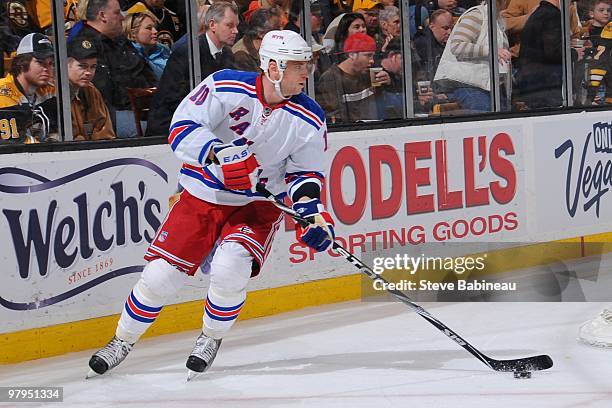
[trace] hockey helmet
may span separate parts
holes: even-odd
[[[302,37],[298,33],[287,30],[274,30],[265,34],[259,50],[261,69],[266,73],[271,60],[276,61],[281,71],[286,69],[288,61],[300,61],[309,62],[312,58],[312,49]]]

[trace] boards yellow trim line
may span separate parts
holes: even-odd
[[[114,333],[119,315],[108,316],[9,333],[0,334],[0,364],[8,364],[65,354],[99,347],[105,344]],[[361,295],[361,274],[350,275],[249,292],[247,301],[239,318],[243,320],[272,315],[306,307],[358,299]],[[498,261],[500,268],[495,268],[495,272],[500,272],[548,264],[552,259],[563,260],[612,252],[612,232],[580,238],[576,238],[515,248],[510,248],[488,253]],[[203,301],[193,301],[180,304],[165,306],[156,321],[144,336],[149,337],[200,328],[203,309]]]

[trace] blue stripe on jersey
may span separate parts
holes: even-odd
[[[233,311],[240,308],[244,303],[244,301],[237,305],[228,307],[224,307],[218,306],[211,302],[209,297],[208,299],[208,296],[206,302],[214,309],[218,311]]]
[[[180,121],[173,124],[170,129],[170,135],[174,128],[186,125],[188,125],[188,127],[175,136],[171,144],[172,151],[175,151],[178,146],[185,137],[198,128],[202,126],[192,121],[187,120],[183,121]]]
[[[285,173],[285,178],[291,177],[294,176],[303,176],[312,175],[320,177],[322,179],[326,178],[325,177],[323,173],[314,171],[296,171],[298,172]]]
[[[320,105],[307,95],[303,93],[293,96],[290,101],[301,106],[312,113],[319,118],[321,122],[325,122],[325,114],[323,110]]]
[[[159,312],[161,311],[162,307],[155,307],[147,306],[139,302],[135,296],[132,291],[130,295],[132,302],[140,309],[145,311],[154,313]]]
[[[243,88],[237,87],[232,87],[225,85],[223,86],[215,89],[216,92],[220,92],[239,93],[244,94],[249,96],[252,98],[257,98],[257,95],[254,93],[252,93],[247,90]]]
[[[198,157],[198,161],[200,164],[204,164],[203,159],[205,162],[206,158],[204,157],[208,152],[211,144],[215,142],[222,143],[224,143],[219,139],[215,138],[204,144]]]
[[[130,310],[129,306],[126,301],[125,308],[125,309],[129,316],[135,320],[136,320],[143,323],[151,323],[155,321],[155,318],[147,318],[136,315],[133,311]]]
[[[225,70],[218,71],[212,74],[214,81],[230,80],[235,81],[243,82],[255,87],[256,79],[260,73],[254,72],[249,72],[227,69],[223,69]]]
[[[237,319],[238,315],[231,316],[227,317],[221,317],[211,314],[207,308],[205,308],[205,311],[206,313],[211,319],[219,321],[229,321]]]
[[[208,187],[217,190],[222,190],[223,186],[215,183],[211,181],[204,178],[203,175],[197,172],[190,169],[184,168],[180,169],[180,173],[192,178],[196,179],[204,184]]]
[[[291,109],[286,106],[283,106],[282,109],[289,113],[302,119],[306,122],[313,126],[317,131],[321,128],[310,118],[297,111]]]

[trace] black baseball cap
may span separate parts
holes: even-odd
[[[88,39],[84,39],[74,38],[68,45],[67,56],[75,59],[80,60],[97,57],[97,50],[94,43]]]
[[[47,36],[39,33],[31,33],[23,37],[20,42],[16,52],[16,55],[32,54],[36,59],[44,59],[48,57],[53,56],[54,52],[53,44]]]

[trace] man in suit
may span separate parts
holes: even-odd
[[[199,36],[199,43],[201,74],[203,79],[220,69],[233,68],[233,58],[230,46],[234,44],[238,31],[238,9],[233,3],[225,2],[215,2],[208,10],[205,16],[205,23],[206,29],[205,33]],[[170,123],[174,112],[182,100],[190,92],[188,56],[188,43],[175,49],[167,62],[166,67],[159,82],[159,87],[152,104],[147,127],[146,136],[158,136],[163,135],[167,136]]]

